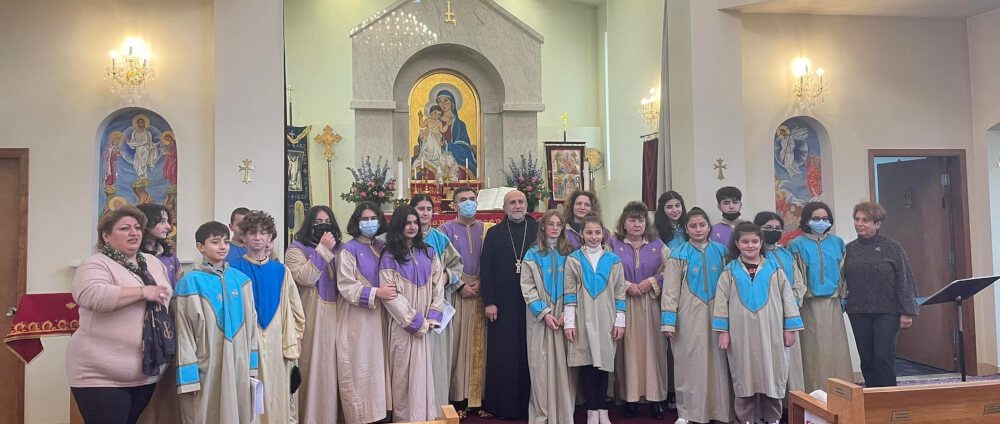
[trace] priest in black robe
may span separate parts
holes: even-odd
[[[505,219],[489,229],[484,239],[480,268],[481,290],[487,321],[487,344],[485,386],[483,409],[490,414],[507,419],[527,419],[530,394],[530,378],[527,355],[526,316],[526,306],[520,287],[521,260],[537,237],[538,223],[527,214],[527,202],[524,194],[519,191],[511,191],[504,198]]]

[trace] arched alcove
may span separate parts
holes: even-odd
[[[394,161],[410,157],[410,111],[408,100],[416,82],[429,73],[442,70],[451,71],[467,79],[479,94],[482,115],[481,140],[482,146],[478,177],[484,184],[490,180],[503,181],[503,158],[536,151],[538,142],[537,113],[545,109],[541,99],[541,35],[492,0],[471,0],[463,4],[464,10],[479,21],[476,25],[452,25],[441,21],[439,8],[432,2],[398,1],[352,31],[353,97],[351,106],[355,114],[355,160],[369,156],[381,156]],[[379,22],[397,17],[426,25],[428,33],[421,32],[418,36],[402,36]]]
[[[96,134],[97,168],[96,176],[98,180],[96,221],[105,212],[127,204],[136,205],[146,203],[156,203],[164,205],[170,212],[173,229],[170,238],[176,241],[178,161],[177,139],[169,123],[158,113],[144,108],[130,107],[111,112],[101,123]]]
[[[785,220],[785,235],[782,240],[790,239],[799,233],[796,229],[802,207],[807,203],[813,201],[824,201],[833,207],[831,183],[832,156],[829,136],[825,127],[816,119],[806,116],[795,116],[785,120],[776,127],[774,135],[773,150],[775,209]]]

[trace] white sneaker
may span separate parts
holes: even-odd
[[[611,424],[611,422],[609,419],[608,414],[608,410],[604,409],[600,409],[599,411],[598,409],[599,424]]]
[[[587,413],[587,424],[600,424],[599,422],[599,418],[598,411],[596,410],[588,410]]]
[[[674,424],[689,424],[689,421],[683,418],[678,418],[675,422]]]

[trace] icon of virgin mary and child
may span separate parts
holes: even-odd
[[[459,116],[458,111],[461,106],[461,100],[456,101],[455,89],[435,87],[431,92],[433,96],[425,115],[423,111],[418,112],[419,129],[412,165],[418,171],[418,179],[442,179],[446,180],[473,179],[477,177],[477,160],[465,122]]]

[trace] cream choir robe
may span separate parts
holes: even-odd
[[[449,400],[458,401],[468,400],[468,407],[475,408],[481,407],[485,374],[486,322],[482,297],[463,298],[460,291],[467,282],[479,279],[480,260],[485,232],[485,224],[481,221],[476,220],[467,225],[457,219],[441,225],[438,229],[448,237],[451,243],[461,256],[462,268],[460,272],[460,281],[451,297],[456,313],[450,326],[453,330],[453,350],[450,391]]]
[[[254,422],[265,424],[298,423],[298,413],[295,398],[290,392],[290,373],[300,355],[299,343],[305,331],[305,317],[299,293],[289,270],[278,261],[270,259],[258,262],[245,256],[229,264],[250,277],[253,285],[259,335],[259,379],[263,382],[265,389],[265,413],[256,418]]]
[[[527,307],[528,362],[531,376],[531,392],[528,423],[533,424],[572,424],[575,404],[576,384],[575,373],[568,369],[566,341],[561,327],[555,330],[548,327],[543,319],[548,315],[560,318],[565,297],[574,298],[564,292],[564,284],[566,257],[552,248],[543,254],[536,245],[527,252],[523,261],[520,284]]]
[[[389,395],[388,374],[386,368],[384,340],[384,309],[381,301],[376,296],[376,290],[379,286],[378,270],[379,258],[383,248],[383,242],[376,240],[370,243],[355,239],[345,243],[338,257],[338,274],[337,283],[341,301],[346,304],[340,306],[338,321],[340,326],[337,332],[339,387],[344,420],[349,424],[371,423],[384,419],[388,409],[387,400]]]
[[[618,342],[615,374],[620,397],[627,402],[637,402],[641,400],[656,402],[666,400],[668,390],[667,343],[660,331],[660,301],[663,273],[670,251],[659,238],[651,241],[644,240],[639,249],[626,242],[613,237],[608,240],[607,247],[621,259],[625,279],[628,284],[638,284],[651,277],[656,279],[651,291],[637,296],[626,296],[626,329],[623,339]]]
[[[805,392],[810,392],[817,389],[826,390],[827,378],[838,378],[850,382],[854,382],[847,332],[841,300],[846,296],[846,283],[841,272],[846,251],[846,245],[840,237],[827,233],[821,237],[808,233],[794,239],[788,246],[804,276],[807,290],[800,309],[805,328],[800,336]]]
[[[449,398],[450,384],[452,380],[451,374],[453,366],[454,343],[456,323],[453,316],[453,321],[446,326],[441,334],[432,332],[427,335],[431,348],[431,357],[435,372],[434,380],[435,384],[435,398],[445,404]],[[448,236],[437,229],[431,228],[424,236],[424,242],[433,248],[443,267],[445,281],[444,294],[444,302],[451,305],[450,300],[460,285],[463,267],[462,257],[450,241]]]
[[[338,295],[335,268],[336,253],[321,245],[314,247],[295,241],[286,251],[285,263],[298,287],[306,318],[306,327],[303,335],[299,364],[302,380],[298,393],[299,421],[308,424],[319,424],[336,423],[339,411],[337,353],[336,334],[338,327]]]
[[[718,280],[724,267],[727,249],[719,243],[709,241],[701,247],[686,242],[671,252],[664,275],[664,286],[661,301],[661,332],[674,332],[671,345],[674,355],[674,379],[676,386],[677,407],[680,418],[703,423],[712,420],[727,422],[733,417],[732,403],[733,399],[726,352],[718,348],[717,338],[710,328]]]
[[[574,342],[568,345],[568,366],[574,367],[591,365],[603,371],[614,372],[616,343],[612,335],[617,313],[626,313],[626,304],[625,300],[627,287],[624,277],[620,258],[613,253],[603,252],[595,267],[588,259],[583,247],[571,253],[566,261],[564,309],[574,305],[576,333]]]
[[[413,250],[406,263],[399,263],[388,250],[383,253],[379,267],[380,284],[394,283],[397,289],[398,297],[383,303],[390,318],[387,335],[389,372],[391,382],[393,422],[429,421],[439,417],[439,405],[435,397],[435,384],[436,372],[433,368],[430,353],[430,343],[426,334],[439,324],[443,317],[445,274],[436,254],[432,248]]]
[[[774,259],[785,275],[791,285],[797,306],[801,307],[806,288],[801,270],[792,253],[782,246],[772,245],[767,248],[766,256],[770,259]],[[801,332],[796,332],[796,343],[787,349],[789,366],[788,391],[804,391],[803,369],[801,347]]]
[[[246,275],[233,268],[218,269],[203,263],[184,276],[175,287],[175,324],[177,331],[177,384],[181,421],[185,424],[230,423],[249,424],[253,418],[250,378],[258,376],[259,353],[252,283]]]
[[[712,322],[713,331],[730,333],[730,345],[727,351],[735,396],[743,398],[761,394],[774,399],[781,399],[785,397],[789,371],[784,342],[784,331],[802,331],[803,325],[792,289],[785,275],[774,260],[765,258],[758,267],[756,274],[752,279],[744,264],[738,259],[729,262],[719,280]]]

